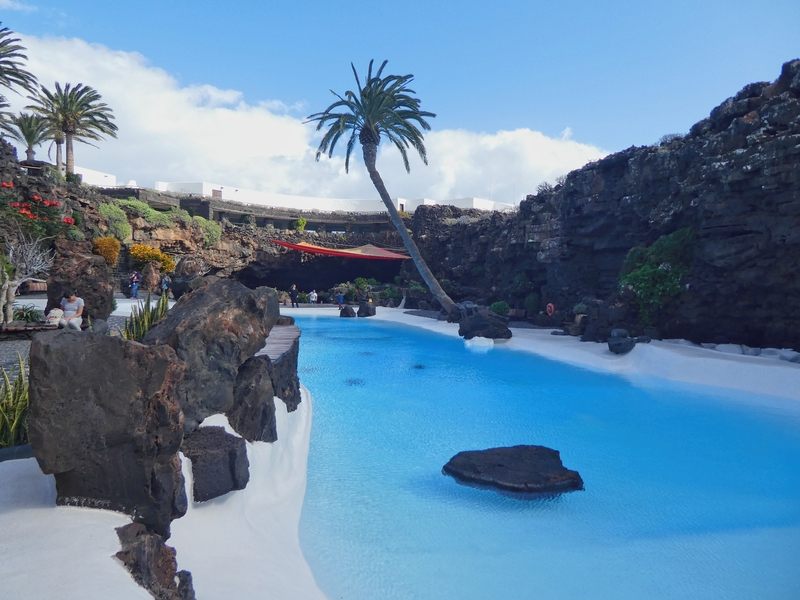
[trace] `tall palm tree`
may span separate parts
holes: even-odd
[[[456,311],[456,305],[441,286],[427,265],[398,212],[376,167],[377,150],[383,136],[395,145],[401,154],[406,170],[410,172],[407,149],[412,148],[416,150],[423,161],[427,165],[427,155],[420,129],[431,130],[426,118],[436,117],[434,113],[420,110],[420,101],[409,87],[414,75],[382,75],[388,61],[384,61],[373,76],[373,60],[371,60],[363,87],[354,65],[350,63],[357,85],[357,91],[347,90],[343,96],[332,91],[338,100],[321,112],[310,115],[307,122],[317,122],[317,131],[329,127],[319,144],[316,156],[318,161],[323,153],[331,157],[337,143],[343,135],[349,134],[346,149],[345,169],[349,172],[349,162],[356,140],[360,141],[364,161],[372,181],[389,214],[391,220],[421,276],[435,298],[450,315]]]
[[[54,132],[62,132],[66,146],[66,174],[74,174],[74,158],[73,141],[77,140],[84,143],[103,139],[105,135],[115,138],[118,128],[114,122],[114,116],[110,107],[102,101],[100,94],[93,87],[82,84],[73,85],[67,82],[62,89],[61,84],[55,83],[55,91],[51,91],[44,87],[33,97],[34,103],[27,108],[47,119]],[[58,157],[58,137],[55,136]]]
[[[24,54],[25,49],[13,32],[3,26],[0,30],[0,86],[13,90],[17,86],[28,92],[34,92],[37,84],[35,76],[23,68],[23,66],[28,57]]]
[[[33,161],[35,156],[34,147],[39,145],[47,141],[52,138],[52,134],[50,126],[47,120],[43,116],[27,113],[22,113],[12,117],[6,122],[0,124],[0,129],[14,139],[26,145],[26,156],[28,161]]]

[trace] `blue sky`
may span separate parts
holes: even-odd
[[[800,56],[800,5],[799,1],[547,2],[502,1],[422,2],[215,2],[109,2],[60,0],[0,0],[0,16],[6,26],[27,36],[75,38],[113,50],[142,54],[147,66],[167,72],[180,87],[207,86],[240,92],[239,100],[252,105],[277,100],[289,108],[272,110],[300,118],[331,103],[330,88],[340,91],[351,87],[350,60],[362,71],[370,58],[387,58],[392,72],[413,73],[423,108],[437,113],[433,129],[488,134],[525,128],[553,138],[568,137],[606,152],[656,142],[664,133],[685,132],[715,106],[749,82],[777,78],[782,62]]]

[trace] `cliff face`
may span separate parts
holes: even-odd
[[[539,293],[542,307],[547,301],[568,309],[586,296],[607,299],[617,291],[621,266],[629,250],[685,226],[695,231],[694,259],[682,294],[663,309],[656,324],[664,337],[683,337],[697,341],[800,348],[800,59],[785,64],[775,83],[752,83],[711,111],[711,115],[693,126],[688,135],[650,147],[629,148],[570,173],[562,184],[524,200],[516,214],[481,216],[449,207],[419,207],[413,221],[414,232],[435,273],[447,281],[445,287],[458,297],[470,296],[485,300],[506,299],[519,305],[530,292]]]

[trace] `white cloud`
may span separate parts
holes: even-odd
[[[318,138],[313,126],[294,115],[305,108],[302,103],[269,98],[249,103],[240,91],[221,89],[211,84],[183,86],[167,72],[152,65],[139,53],[117,51],[77,39],[24,37],[30,68],[44,86],[52,87],[54,81],[90,84],[99,91],[116,115],[120,138],[101,142],[98,148],[76,144],[76,164],[116,174],[121,182],[133,179],[146,186],[156,180],[177,181],[212,181],[246,188],[322,196],[378,199],[356,150],[349,174],[344,174],[344,159],[340,156],[315,162],[314,157]],[[406,174],[400,156],[394,147],[384,146],[377,162],[391,195],[414,198],[425,197],[441,200],[466,196],[480,196],[508,202],[518,201],[544,180],[552,179],[604,154],[600,149],[573,141],[565,134],[559,140],[528,129],[490,133],[478,133],[460,130],[433,131],[426,136],[429,167],[412,158],[412,173]],[[26,101],[9,98],[18,110]]]
[[[23,12],[32,12],[38,10],[37,7],[17,0],[0,0],[0,9],[20,11]]]

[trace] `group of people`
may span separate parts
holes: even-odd
[[[138,294],[142,279],[142,275],[137,269],[131,272],[128,280],[130,291],[130,298],[134,299],[138,299]],[[169,295],[172,285],[172,281],[169,275],[165,273],[161,278],[159,283],[162,295],[165,294]]]
[[[291,303],[291,307],[295,308],[299,308],[298,297],[299,299],[299,291],[296,284],[292,284],[289,290],[289,295]],[[313,304],[323,303],[323,299],[313,288],[307,295],[307,299],[308,303]]]

